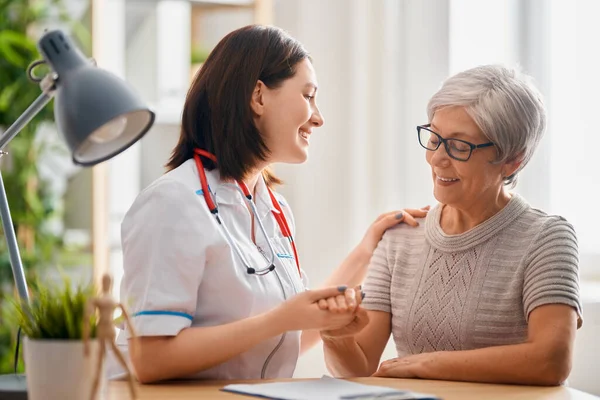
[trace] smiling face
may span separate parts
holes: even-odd
[[[503,179],[513,166],[505,163],[499,164],[493,164],[497,154],[495,146],[474,150],[468,161],[458,161],[448,156],[444,145],[441,145],[436,151],[426,151],[426,159],[431,167],[434,186],[434,196],[439,202],[456,208],[466,210],[481,202],[494,201],[501,192],[503,187]],[[476,145],[485,143],[489,141],[462,106],[437,109],[431,122],[431,130],[439,134],[445,139],[455,138],[467,141]]]
[[[323,119],[316,104],[317,84],[316,74],[311,63],[307,58],[295,65],[296,72],[293,77],[286,80],[279,86],[272,89],[259,82],[253,94],[252,105],[255,115],[255,123],[263,138],[270,153],[268,163],[280,162],[287,163],[301,163],[307,160],[310,137],[314,128],[322,126]]]

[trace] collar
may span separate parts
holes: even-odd
[[[262,173],[257,182],[255,190],[255,198],[257,205],[262,202],[262,206],[269,212],[273,212],[280,213],[274,205],[269,193],[268,187],[262,175]]]
[[[218,205],[246,205],[245,201],[237,183],[233,181],[223,181],[217,169],[211,171],[205,170],[209,189],[212,193]],[[279,213],[271,200],[266,183],[261,175],[257,181],[253,198],[260,217],[264,218],[268,213],[273,212]],[[196,170],[196,175],[199,173]],[[195,163],[193,165],[195,170]]]
[[[443,206],[439,204],[429,211],[425,221],[425,235],[430,244],[441,251],[449,253],[463,251],[471,248],[491,239],[531,207],[521,196],[515,193],[511,193],[512,197],[504,208],[494,215],[468,231],[461,234],[451,235],[446,234],[441,227],[440,222],[441,214]]]

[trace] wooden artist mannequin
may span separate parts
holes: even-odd
[[[110,346],[115,356],[127,373],[132,400],[137,398],[136,388],[133,376],[122,354],[115,343],[114,310],[120,309],[130,332],[135,336],[135,332],[128,314],[124,306],[113,299],[111,294],[112,280],[110,275],[104,274],[102,278],[102,291],[99,297],[91,299],[86,310],[84,321],[88,321],[90,316],[97,311],[97,318],[96,335],[99,345],[98,363],[94,378],[91,395],[91,400],[95,400],[99,384],[107,346]],[[84,324],[84,350],[86,357],[89,353],[89,324]]]

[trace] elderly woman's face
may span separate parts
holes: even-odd
[[[461,208],[468,207],[478,201],[489,201],[491,196],[498,195],[503,183],[502,174],[503,164],[492,164],[497,154],[495,146],[473,150],[471,157],[468,161],[458,161],[448,156],[445,146],[441,145],[436,151],[426,151],[426,160],[431,166],[434,185],[434,195],[440,203]],[[431,130],[437,133],[445,139],[456,138],[478,145],[489,142],[463,107],[446,107],[436,111],[431,122]]]

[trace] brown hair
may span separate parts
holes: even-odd
[[[241,180],[259,161],[268,159],[269,150],[254,123],[254,116],[250,104],[255,85],[260,79],[268,88],[276,88],[286,80],[294,76],[296,64],[308,57],[308,53],[300,43],[279,28],[267,26],[250,25],[231,32],[217,44],[196,76],[188,92],[183,111],[181,132],[179,140],[166,167],[170,171],[194,156],[194,148],[200,148],[215,154],[218,161],[217,165],[203,157],[203,163],[208,170],[218,168],[221,178]],[[268,185],[278,184],[282,182],[266,169],[263,174]]]

